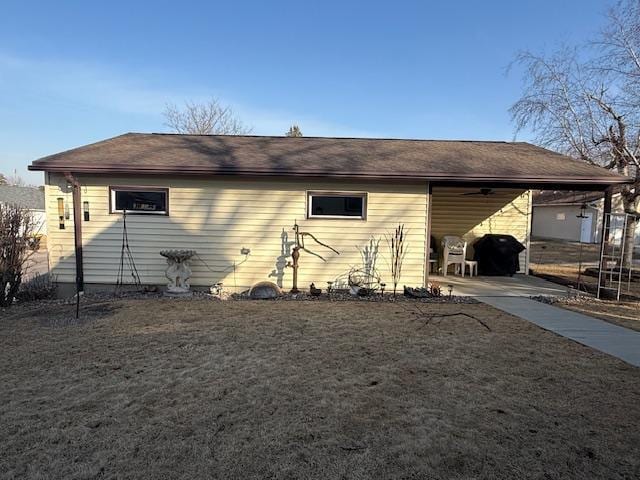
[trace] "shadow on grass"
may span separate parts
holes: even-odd
[[[111,316],[122,308],[122,305],[112,301],[107,303],[88,304],[80,306],[80,314],[77,320],[75,316],[76,309],[75,304],[66,304],[55,306],[51,306],[33,313],[33,319],[39,322],[40,325],[46,327],[63,327],[77,325],[82,325]]]

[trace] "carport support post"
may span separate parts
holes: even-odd
[[[610,214],[612,211],[613,187],[608,187],[605,192],[602,216],[602,223],[600,239],[600,260],[599,269],[601,273],[603,269],[606,269],[607,262],[604,258],[606,244],[609,240],[609,232]],[[606,277],[604,275],[600,275],[600,283],[598,289],[598,299],[600,296],[600,287],[603,287],[606,281]]]
[[[74,177],[72,173],[65,173],[65,177],[72,186],[73,209],[74,231],[75,261],[76,259],[76,293],[79,299],[80,292],[84,291],[83,264],[82,231],[81,187],[79,181]]]

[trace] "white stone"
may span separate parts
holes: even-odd
[[[168,265],[166,270],[165,275],[169,282],[167,286],[167,293],[173,295],[190,295],[191,293],[188,281],[191,276],[192,272],[189,265],[189,259],[197,253],[192,250],[166,250],[159,253],[165,257]]]

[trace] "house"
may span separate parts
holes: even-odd
[[[533,195],[532,226],[532,237],[543,239],[555,239],[587,243],[600,243],[604,205],[604,194],[600,192],[546,191],[535,191]],[[614,193],[612,197],[612,212],[623,213],[624,211],[620,193]],[[635,245],[640,247],[640,224],[636,228]]]
[[[43,188],[27,186],[7,185],[0,185],[0,204],[14,204],[22,208],[29,210],[33,216],[35,228],[35,232],[42,237],[46,237],[47,231],[47,224],[45,210],[45,196]]]
[[[88,288],[99,288],[116,283],[121,265],[127,266],[127,242],[142,284],[163,284],[166,264],[158,251],[168,249],[193,249],[191,285],[206,287],[221,281],[230,290],[243,290],[260,281],[272,281],[287,289],[291,286],[290,252],[294,241],[292,229],[295,223],[341,253],[315,245],[306,246],[325,259],[302,251],[298,284],[304,288],[313,282],[318,286],[344,278],[350,269],[362,263],[361,250],[372,237],[380,239],[402,222],[407,230],[407,251],[400,282],[416,286],[426,284],[429,275],[428,252],[445,235],[459,235],[471,242],[487,233],[509,233],[528,246],[531,222],[532,188],[600,191],[629,179],[548,150],[522,142],[456,141],[301,137],[222,136],[130,133],[35,160],[29,170],[44,171],[51,269],[61,284],[72,285],[76,278]],[[384,239],[380,246],[378,268],[385,281],[390,284]],[[520,263],[522,272],[528,272],[528,250],[524,250]]]

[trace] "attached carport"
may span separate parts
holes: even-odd
[[[527,248],[520,256],[520,274],[529,274],[529,249],[531,237],[532,207],[532,190],[542,190],[600,192],[604,195],[604,213],[611,212],[613,188],[617,185],[630,182],[629,179],[590,165],[588,167],[593,168],[593,176],[575,175],[567,175],[566,166],[562,165],[560,170],[551,168],[546,176],[501,178],[483,179],[470,177],[463,182],[451,180],[430,181],[429,190],[426,247],[426,252],[431,252],[433,247],[440,253],[442,237],[446,235],[459,236],[468,242],[468,258],[473,256],[473,242],[486,234],[508,234],[513,236]],[[432,272],[428,264],[425,269],[425,285],[429,282],[432,276],[436,279],[442,269]],[[576,165],[576,161],[569,158],[569,166]],[[531,164],[537,171],[539,166]]]
[[[474,242],[486,234],[509,234],[528,248],[520,256],[521,272],[526,273],[528,271],[530,227],[531,223],[531,191],[518,188],[506,188],[450,187],[445,185],[433,187],[432,194],[431,235],[436,244],[432,246],[439,255],[442,249],[441,242],[444,236],[457,236],[468,242],[467,258],[474,258]]]

